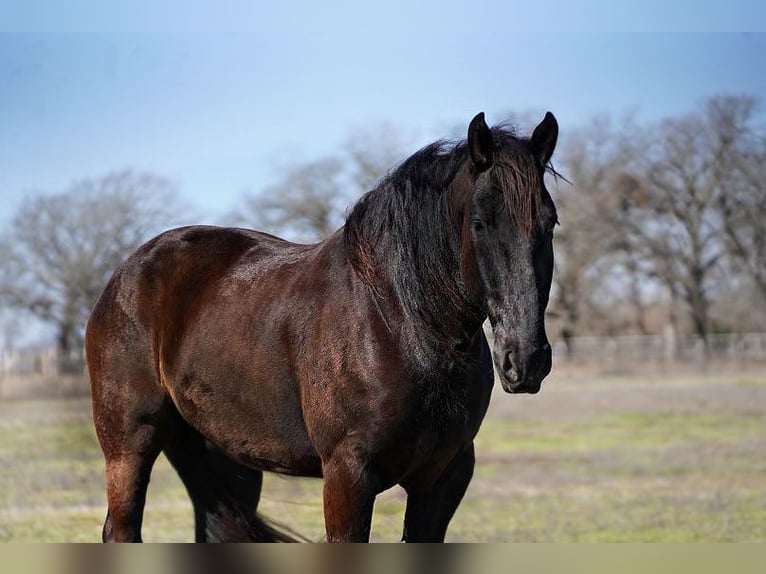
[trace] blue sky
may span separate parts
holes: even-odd
[[[0,62],[0,226],[11,216],[26,193],[59,191],[77,179],[127,167],[153,171],[177,181],[187,202],[196,207],[193,222],[214,223],[235,206],[243,192],[261,189],[275,179],[274,165],[334,153],[352,131],[387,121],[414,136],[413,146],[452,134],[483,109],[492,123],[514,113],[554,111],[564,134],[595,114],[635,112],[648,121],[688,111],[705,98],[720,93],[766,94],[766,34],[766,2],[680,3],[652,0],[632,3],[576,2],[519,3],[506,1],[421,2],[390,0],[384,3],[294,2],[267,3],[219,2],[205,11],[182,1],[116,3],[75,0],[65,2],[0,2]]]
[[[706,97],[719,93],[766,94],[766,35],[754,33],[691,33],[678,30],[757,29],[765,20],[766,9],[755,3],[728,3],[725,12],[703,1],[691,11],[654,0],[605,12],[592,2],[540,12],[508,2],[417,3],[393,1],[370,8],[362,3],[282,3],[278,5],[225,3],[214,13],[188,9],[188,3],[132,4],[130,9],[79,1],[41,11],[35,2],[2,4],[0,22],[33,32],[2,34],[0,43],[0,222],[10,216],[26,192],[60,190],[76,179],[126,167],[155,171],[177,181],[200,222],[215,222],[234,205],[244,191],[261,189],[276,177],[273,165],[333,153],[350,133],[367,125],[388,122],[414,135],[417,145],[448,135],[482,109],[495,122],[511,113],[554,111],[564,133],[595,114],[636,112],[646,120],[686,112]],[[662,33],[607,32],[611,29],[666,30]],[[228,32],[210,32],[215,24]]]

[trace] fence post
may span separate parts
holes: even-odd
[[[58,373],[57,348],[49,348],[44,350],[41,357],[40,373],[44,378],[55,377]]]
[[[668,323],[663,329],[664,358],[666,363],[671,364],[675,362],[677,358],[677,340],[674,326]]]

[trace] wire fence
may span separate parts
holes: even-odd
[[[83,374],[85,367],[84,353],[77,353],[64,355],[55,347],[40,347],[38,348],[3,350],[0,362],[0,372],[3,377],[14,376],[44,376],[55,377],[59,375]]]
[[[675,336],[671,330],[662,335],[598,337],[575,337],[567,341],[560,339],[553,343],[553,359],[555,368],[582,365],[614,371],[619,370],[628,371],[654,366],[665,368],[680,367],[688,369],[709,369],[713,366],[724,366],[737,368],[766,367],[766,333],[749,333],[710,335],[706,340],[693,336]],[[88,388],[84,352],[65,357],[54,347],[0,351],[0,398],[35,396],[59,396],[71,394],[88,394]]]
[[[706,340],[698,336],[689,336],[677,337],[670,331],[662,335],[598,337],[576,337],[568,341],[558,340],[553,346],[554,359],[560,363],[599,363],[605,365],[625,364],[632,365],[651,363],[678,364],[690,366],[706,363],[724,363],[741,364],[766,362],[766,333],[746,333],[709,335]]]
[[[53,397],[85,395],[89,392],[86,373],[84,353],[63,354],[55,347],[41,347],[37,348],[5,350],[0,351],[0,399],[42,397]]]

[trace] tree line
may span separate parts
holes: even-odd
[[[759,98],[751,96],[718,96],[707,100],[686,114],[656,122],[601,117],[577,127],[562,126],[562,142],[555,156],[557,170],[566,178],[548,182],[562,223],[554,238],[556,264],[550,311],[550,332],[569,340],[579,335],[650,334],[670,326],[680,333],[694,333],[707,342],[714,332],[766,329],[766,193],[766,128]],[[178,222],[177,214],[185,212],[179,188],[168,179],[155,174],[126,170],[80,181],[56,193],[28,194],[4,230],[0,230],[0,308],[30,313],[55,327],[59,348],[65,356],[79,353],[87,316],[114,269],[145,239]],[[342,225],[346,208],[396,164],[414,151],[411,138],[391,125],[354,133],[336,153],[322,158],[280,166],[278,181],[244,197],[220,223],[244,225],[302,241],[321,240]]]
[[[766,131],[757,98],[749,96],[719,96],[710,99],[688,114],[649,124],[600,120],[578,129],[568,141],[560,158],[573,184],[559,187],[558,200],[563,225],[557,241],[556,306],[563,333],[600,332],[655,333],[664,323],[699,336],[707,345],[711,333],[763,329],[766,294],[766,221],[763,216],[766,199],[763,189],[766,173]]]

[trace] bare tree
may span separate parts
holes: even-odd
[[[332,157],[326,158],[282,168],[282,177],[278,182],[264,189],[259,193],[245,198],[241,209],[233,215],[234,219],[254,228],[282,235],[286,235],[293,239],[307,241],[314,241],[329,237],[341,223],[342,214],[349,200],[344,179],[344,166],[339,159]]]
[[[561,156],[562,169],[572,185],[562,184],[553,186],[561,226],[555,232],[556,270],[554,274],[555,295],[553,306],[561,320],[561,334],[566,342],[587,328],[587,323],[603,322],[603,314],[598,312],[596,297],[611,281],[615,266],[619,264],[621,251],[625,249],[620,230],[609,215],[616,209],[617,199],[613,191],[613,181],[618,171],[631,161],[631,149],[627,135],[630,131],[628,119],[619,126],[606,117],[594,118],[589,124],[571,132],[562,147]]]
[[[24,200],[5,234],[0,239],[0,248],[4,261],[0,275],[0,302],[9,307],[30,312],[56,327],[58,346],[64,356],[78,353],[81,346],[83,329],[91,309],[112,273],[128,254],[150,235],[173,221],[178,212],[176,189],[169,181],[154,175],[126,170],[99,178],[82,180],[60,193],[31,195]]]
[[[766,294],[766,193],[766,126],[757,124],[759,107],[759,100],[749,96],[720,96],[707,102],[705,109],[712,150],[714,176],[719,190],[718,199],[723,233],[726,239],[726,248],[736,268],[749,276],[764,297]]]
[[[408,153],[411,153],[412,137],[407,135],[401,130],[389,124],[385,123],[354,132],[346,141],[344,149],[351,178],[351,182],[358,194],[368,191],[374,187],[380,179],[407,157]]]
[[[705,117],[699,114],[691,114],[683,118],[666,121],[656,129],[653,147],[648,150],[648,159],[642,173],[622,173],[622,187],[634,189],[633,194],[624,194],[620,223],[628,230],[631,249],[650,265],[652,275],[668,288],[672,300],[681,300],[686,304],[695,333],[707,342],[710,329],[710,310],[715,271],[724,253],[720,233],[720,220],[716,204],[720,191],[713,167],[714,163]]]
[[[316,241],[326,238],[342,225],[347,206],[369,189],[404,157],[404,136],[392,126],[386,124],[357,132],[348,138],[339,153],[321,159],[279,167],[281,174],[277,182],[256,193],[245,196],[241,209],[229,215],[229,219],[251,227],[302,241]]]
[[[717,300],[735,288],[741,297],[753,297],[744,279],[745,274],[766,298],[766,197],[762,182],[766,181],[766,129],[758,121],[759,100],[748,96],[721,96],[709,100],[692,113],[653,125],[638,125],[629,120],[618,127],[602,118],[571,132],[562,147],[562,170],[574,185],[561,185],[554,191],[562,225],[556,233],[556,266],[553,303],[565,339],[585,331],[603,333],[634,329],[641,334],[649,332],[648,316],[666,307],[669,321],[678,329],[685,314],[694,332],[707,343],[712,328],[711,309]],[[728,328],[719,313],[716,328]]]

